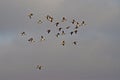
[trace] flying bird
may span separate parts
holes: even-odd
[[[37,64],[36,69],[42,70],[44,68],[41,68],[45,66],[38,65]]]
[[[64,46],[65,45],[65,41],[61,41],[63,42],[60,44]]]
[[[23,32],[22,31],[21,36],[26,35],[26,34],[27,33]]]
[[[74,41],[73,44],[76,45],[77,45],[77,41]]]
[[[59,30],[60,31],[63,29],[60,27]]]
[[[62,35],[65,35],[65,33],[66,32],[62,31]]]
[[[76,22],[73,18],[72,23],[72,24],[76,24],[74,23]]]
[[[47,30],[48,34],[52,31],[50,29]]]
[[[59,22],[56,22],[56,26],[60,25],[59,24]]]
[[[56,36],[57,37],[61,34],[59,33],[57,33]]]
[[[27,16],[31,19],[33,15],[33,13],[31,13]]]
[[[44,41],[45,39],[42,35],[40,41]]]
[[[42,20],[38,20],[37,24],[38,23],[39,24],[43,23]]]
[[[68,29],[71,27],[69,26],[67,27],[65,28]]]
[[[29,38],[28,41],[31,42],[35,42],[33,38]]]
[[[64,16],[62,19],[62,22],[65,22],[67,20]]]
[[[78,31],[77,30],[73,31],[75,32],[76,35]]]
[[[47,18],[46,16],[47,20],[50,20],[48,21],[53,22],[53,17],[52,17],[48,15],[47,14]]]
[[[82,20],[81,26],[86,25],[84,20],[83,22]]]
[[[72,36],[73,32],[73,31],[71,31],[70,33]]]

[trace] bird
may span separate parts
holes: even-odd
[[[60,33],[58,33],[57,32],[56,37],[59,37]]]
[[[40,41],[44,41],[45,39],[42,35]]]
[[[71,26],[67,26],[66,29],[69,29],[70,27]]]
[[[21,36],[26,35],[26,34],[27,33],[23,32],[22,31]]]
[[[50,29],[47,30],[48,34],[52,31]]]
[[[36,69],[42,70],[42,66],[43,67],[45,66],[38,65],[37,64]]]
[[[59,24],[59,22],[56,22],[56,26],[60,25]]]
[[[72,36],[73,32],[73,31],[71,31],[70,33]]]
[[[76,27],[79,27],[80,26],[79,22],[76,22]]]
[[[81,25],[81,26],[86,25],[84,20],[83,22],[82,20]]]
[[[62,22],[65,22],[67,20],[64,16],[62,19]]]
[[[53,22],[53,17],[52,17],[48,15],[47,14],[47,18],[46,16],[47,20],[50,20],[48,21]]]
[[[60,27],[59,30],[60,31],[63,29]]]
[[[30,42],[35,42],[33,38],[32,37],[27,40]]]
[[[37,24],[38,23],[39,24],[43,23],[42,20],[38,20]]]
[[[77,30],[73,31],[75,32],[76,35],[78,31]]]
[[[31,13],[27,16],[31,19],[33,15],[33,13]]]
[[[77,41],[74,41],[73,44],[76,45],[77,45]]]
[[[62,45],[64,46],[65,45],[65,41],[63,40],[61,44]]]
[[[81,25],[76,25],[75,29],[78,29],[80,26]]]
[[[76,22],[73,18],[72,23],[72,24],[76,24],[74,23]]]
[[[65,35],[65,33],[66,32],[62,31],[62,35]]]

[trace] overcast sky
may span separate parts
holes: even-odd
[[[120,80],[120,24],[120,0],[0,0],[0,80]],[[44,17],[48,14],[52,16],[59,21],[64,15],[68,21],[62,26],[68,25],[73,26],[69,23],[73,18],[79,21],[84,20],[87,24],[84,28],[80,28],[77,35],[71,36],[68,33],[64,36],[57,39],[54,35],[55,30],[53,24],[47,21]],[[35,68],[37,64],[45,66],[45,69],[40,71]],[[31,44],[27,41],[30,37],[34,37],[37,42]],[[41,35],[45,36],[47,38],[45,42],[38,42]],[[49,35],[44,31],[48,28],[54,30]],[[38,24],[35,22],[39,19],[44,20],[44,24]],[[28,17],[29,12],[35,14],[31,20]],[[64,47],[59,44],[63,40],[67,41]],[[27,35],[23,37],[20,36],[20,33],[25,31]],[[77,46],[72,45],[72,41],[79,41]]]

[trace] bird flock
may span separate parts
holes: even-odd
[[[85,21],[78,22],[78,21],[74,19],[70,20],[70,24],[74,25],[73,26],[67,25],[69,26],[63,27],[58,26],[63,23],[63,24],[69,20],[67,18],[63,16],[61,19],[61,21],[55,21],[54,17],[50,16],[51,15],[47,15],[44,17],[46,21],[51,22],[48,24],[52,24],[53,23],[56,29],[57,27],[58,30],[56,34],[55,32],[55,36],[58,38],[61,36],[66,35],[67,32],[64,31],[69,30],[68,35],[69,33],[72,37],[74,33],[75,34],[77,35],[80,27],[82,27],[86,25]],[[36,16],[32,13],[30,13],[27,15],[30,20],[34,18],[32,17]],[[36,42],[33,37],[30,37],[28,40],[28,42],[32,42],[30,43]],[[46,40],[44,36],[46,35],[42,36],[44,35],[42,35],[41,34],[40,41],[45,41]],[[44,21],[39,19],[36,23],[39,24],[43,24],[44,22]],[[52,30],[53,29],[47,29],[45,33],[50,34]],[[64,40],[62,40],[61,43],[62,46],[65,46],[66,41]],[[27,33],[23,31],[22,33],[21,31],[21,36],[25,36]],[[73,45],[77,45],[78,43],[78,41],[73,41],[73,43],[72,41]],[[72,30],[72,31],[68,29],[72,28],[70,27],[74,27]]]
[[[79,28],[80,28],[86,25],[85,21],[84,20],[80,22],[76,21],[78,20],[73,19],[69,21],[66,17],[63,16],[60,20],[61,21],[56,21],[55,18],[49,15],[47,15],[44,17],[46,21],[50,24],[54,24],[54,26],[52,26],[58,30],[55,34],[54,32],[54,36],[57,38],[59,38],[61,36],[68,34],[67,33],[71,35],[69,36],[75,36],[73,34],[77,35],[79,30]],[[36,16],[32,13],[29,13],[27,16],[29,20],[30,18],[30,20],[34,18],[32,17]],[[32,37],[31,37],[26,40],[31,43],[32,43],[36,42],[34,38]],[[45,36],[47,35],[40,35],[40,40],[38,41],[45,41],[46,40]],[[45,67],[44,66],[38,65],[37,64],[36,69],[41,70]],[[39,20],[41,19],[37,20],[37,22],[35,23],[40,24],[44,24],[44,20]],[[68,25],[64,27],[64,25],[62,28],[60,24],[63,24],[67,22],[69,22],[71,25]],[[65,46],[67,41],[63,40],[59,43],[63,46]],[[53,29],[48,28],[50,29],[47,29],[45,33],[50,34],[52,30]],[[78,43],[79,42],[75,40],[71,43],[74,45],[77,45]],[[24,32],[19,33],[22,35],[20,36],[26,36],[27,34],[27,33],[23,31]],[[70,28],[72,27],[72,31]],[[70,32],[66,32],[66,30],[68,31]],[[72,24],[73,26],[71,26]]]

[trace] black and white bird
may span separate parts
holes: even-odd
[[[56,26],[60,25],[59,24],[59,22],[56,22]]]
[[[60,31],[63,29],[60,27],[59,30]]]
[[[62,45],[64,46],[65,45],[65,41],[63,40],[61,44]]]
[[[73,31],[71,31],[70,33],[72,36],[73,32]]]
[[[77,41],[74,41],[73,44],[76,45],[77,45]]]
[[[48,34],[52,31],[50,29],[47,30]]]
[[[42,20],[38,20],[37,24],[38,23],[39,24],[43,23]]]
[[[65,35],[65,33],[66,32],[62,31],[62,35]]]
[[[62,19],[62,22],[68,21],[67,20],[64,16]]]
[[[56,37],[59,37],[60,33],[58,33],[57,32]]]
[[[22,32],[21,35],[22,36],[26,35],[26,33],[24,32]]]
[[[82,26],[86,25],[84,20],[83,22],[82,20],[81,25]]]
[[[44,66],[38,65],[37,64],[36,69],[41,70],[42,70]]]
[[[66,29],[69,29],[70,27],[71,26],[67,26]]]
[[[72,24],[76,24],[74,23],[76,22],[73,18],[72,23]]]
[[[35,42],[33,38],[32,37],[27,40],[30,42]]]
[[[46,16],[48,17],[46,17],[48,21],[53,22],[53,17],[52,17],[48,15]]]
[[[73,31],[75,32],[76,35],[78,31],[77,30]]]
[[[42,35],[40,41],[44,41],[45,39]]]
[[[31,13],[27,16],[31,19],[33,15],[33,13]]]

